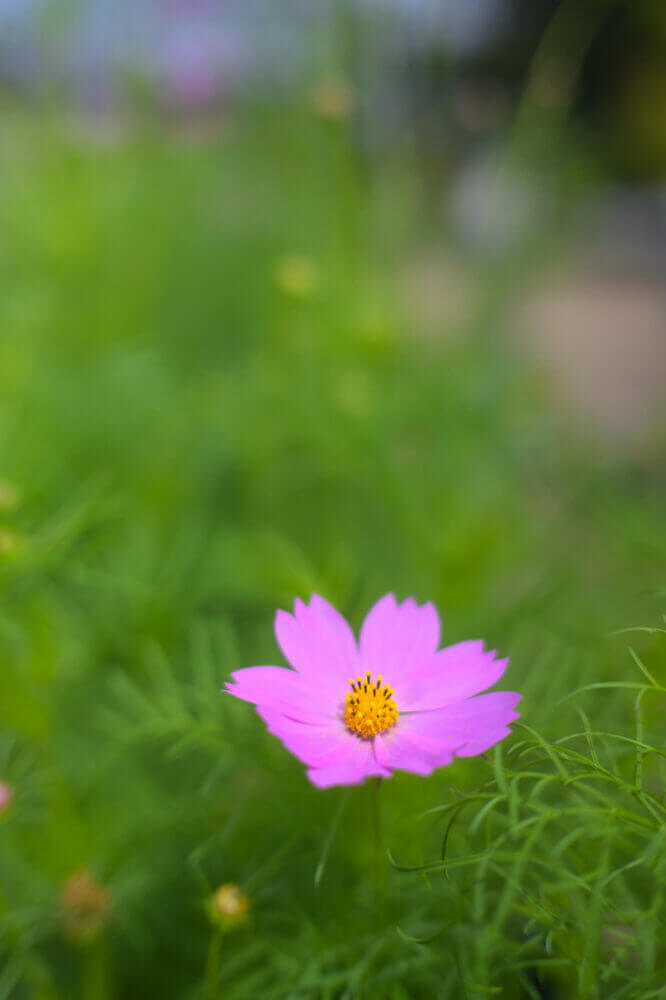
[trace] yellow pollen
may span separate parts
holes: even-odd
[[[375,680],[368,674],[349,681],[351,690],[347,693],[345,701],[344,721],[350,731],[364,739],[369,739],[392,728],[398,719],[398,711],[393,690],[387,685],[382,686],[382,677],[380,676]]]

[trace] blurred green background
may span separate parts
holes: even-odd
[[[560,700],[581,685],[641,679],[618,628],[660,624],[666,550],[664,491],[664,59],[666,27],[661,3],[556,5],[499,9],[499,34],[447,50],[447,36],[417,30],[398,46],[377,9],[323,4],[321,19],[278,52],[245,44],[265,60],[235,75],[195,46],[172,80],[100,59],[120,43],[107,23],[88,56],[100,75],[77,75],[81,20],[94,9],[10,4],[0,43],[0,661],[0,998],[164,998],[663,997],[663,819],[642,855],[631,839],[648,820],[621,821],[625,800],[644,801],[629,780],[635,747],[601,740],[618,781],[606,781],[603,821],[577,818],[559,834],[585,833],[557,873],[534,867],[530,893],[501,896],[503,885],[527,884],[518,837],[512,855],[459,884],[390,870],[386,909],[375,913],[369,787],[319,793],[247,705],[222,698],[219,688],[239,665],[281,662],[271,631],[274,611],[317,590],[358,625],[370,604],[387,590],[438,604],[446,643],[479,636],[511,658],[506,686],[523,692],[523,720],[554,743],[583,728],[638,738],[650,751],[646,788],[663,803],[663,696],[634,709],[634,690],[600,688],[576,703]],[[501,775],[497,761],[463,760],[427,779],[399,774],[382,788],[386,843],[397,860],[438,861],[442,842],[418,817]],[[211,893],[222,883],[239,884],[250,898],[249,916],[218,937],[206,909]],[[222,4],[163,4],[175,37],[223,13]],[[664,635],[645,633],[631,639],[657,680],[664,679]],[[462,855],[495,836],[480,816],[470,831],[453,833],[448,848]],[[299,12],[259,6],[267,18],[263,39]],[[415,28],[449,5],[405,5]],[[563,781],[553,808],[564,816],[575,792]],[[610,868],[645,861],[603,891]],[[599,849],[600,826],[616,830],[616,839]]]

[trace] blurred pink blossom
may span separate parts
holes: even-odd
[[[14,789],[7,781],[0,781],[0,814],[8,808],[14,797]]]

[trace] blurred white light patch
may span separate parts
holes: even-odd
[[[452,190],[452,216],[458,234],[462,241],[473,249],[485,253],[500,253],[510,248],[542,227],[552,211],[552,198],[545,181],[534,174],[521,170],[499,154],[491,154],[473,160],[462,170]]]

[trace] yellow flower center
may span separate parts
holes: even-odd
[[[398,719],[398,709],[393,696],[394,692],[387,684],[382,687],[382,676],[378,677],[375,682],[369,673],[349,682],[351,689],[346,695],[345,704],[344,721],[350,731],[364,739],[369,739],[392,728]]]

